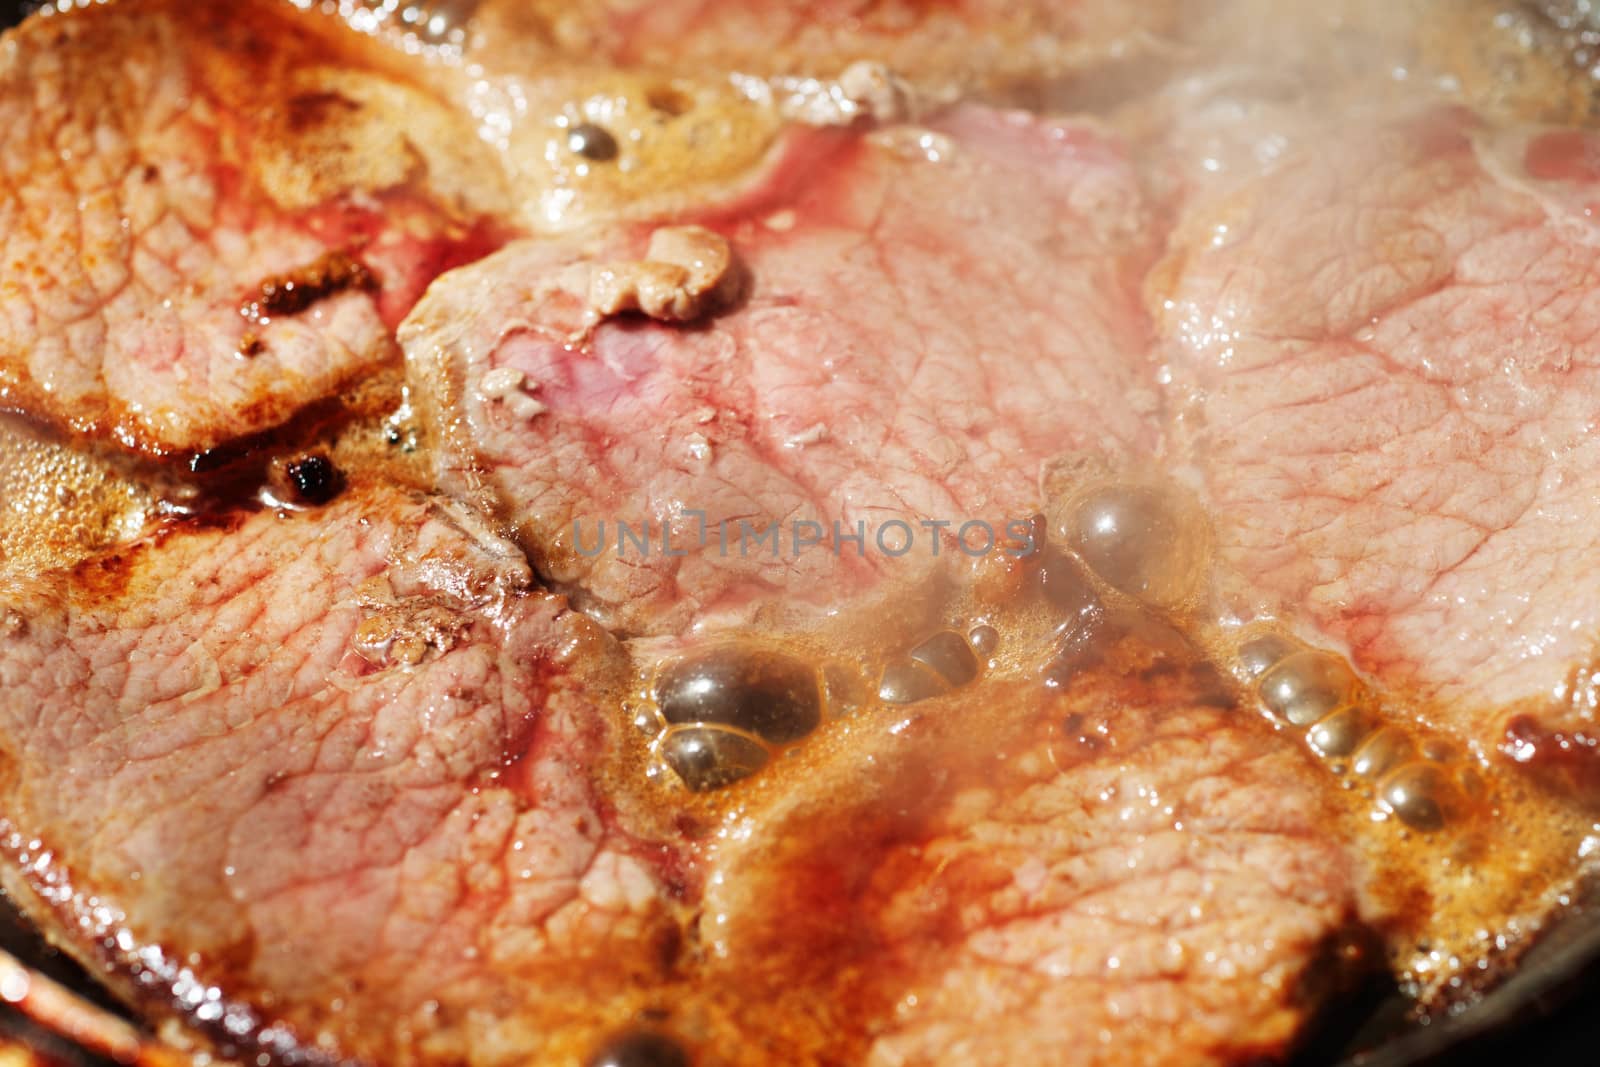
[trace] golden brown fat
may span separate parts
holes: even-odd
[[[95,552],[138,535],[160,499],[155,489],[116,463],[46,436],[14,418],[0,416],[0,576],[34,574],[75,565]]]
[[[515,212],[521,225],[538,232],[571,230],[599,221],[667,216],[707,205],[757,171],[784,125],[777,109],[742,95],[726,76],[672,77],[568,62],[530,74],[492,69],[479,78],[441,69],[440,78],[458,81],[453,91],[478,123],[505,168],[516,197]],[[573,132],[586,127],[602,128],[617,148],[614,155],[601,161],[573,148]]]

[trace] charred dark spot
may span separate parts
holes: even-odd
[[[587,1067],[690,1067],[689,1057],[677,1041],[659,1031],[641,1030],[616,1036],[587,1061]]]
[[[255,332],[247,332],[241,337],[238,347],[239,354],[246,357],[253,357],[265,350],[265,344]]]
[[[568,149],[575,154],[596,162],[608,162],[616,159],[619,153],[619,146],[614,136],[602,126],[590,123],[583,123],[570,129],[567,136]]]
[[[141,175],[142,182],[151,183],[158,179],[160,172],[158,166],[151,164],[147,164],[142,168]]]
[[[330,252],[309,265],[262,281],[255,299],[246,301],[240,312],[252,320],[277,315],[293,315],[305,310],[317,302],[344,291],[369,291],[376,288],[376,279],[367,267],[344,252]]]
[[[326,504],[336,497],[343,488],[344,480],[340,471],[328,456],[319,452],[309,452],[276,462],[271,473],[271,481],[275,489],[290,502],[313,506]]]
[[[336,92],[324,91],[298,94],[286,101],[285,114],[288,129],[294,133],[302,133],[332,121],[341,116],[346,116],[361,109],[361,105]]]
[[[670,117],[677,117],[692,109],[693,101],[687,94],[672,86],[658,86],[649,90],[646,96],[646,104],[653,110]]]
[[[711,827],[699,818],[690,813],[681,813],[672,820],[673,831],[683,839],[691,842],[703,840],[711,831]],[[677,884],[684,885],[686,880],[680,873]]]
[[[122,551],[112,551],[79,564],[73,571],[73,584],[77,589],[93,598],[105,600],[116,600],[125,593],[137,559],[140,553],[138,547]]]
[[[669,972],[681,962],[687,949],[682,928],[675,924],[664,924],[653,936],[653,946],[658,964],[664,972]]]

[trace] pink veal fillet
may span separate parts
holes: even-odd
[[[1143,356],[1149,336],[1136,285],[1152,254],[1135,172],[1118,145],[1090,126],[968,107],[923,127],[809,136],[790,143],[766,188],[708,224],[726,238],[747,289],[734,304],[689,327],[624,317],[586,331],[587,296],[599,273],[643,255],[650,232],[640,226],[520,244],[439,281],[401,330],[413,396],[432,426],[442,485],[468,495],[485,485],[547,573],[609,621],[635,632],[675,632],[689,621],[781,596],[790,606],[827,606],[875,582],[895,561],[832,539],[832,525],[872,532],[890,522],[986,520],[997,528],[1038,508],[1040,467],[1060,454],[1139,455],[1155,445],[1156,399]],[[673,528],[681,558],[618,553],[616,522]],[[782,551],[723,549],[718,530],[780,525]],[[794,552],[794,522],[818,522],[831,543]],[[593,552],[604,521],[611,548]],[[927,542],[900,569],[926,562]]]
[[[626,1010],[635,979],[657,973],[669,905],[662,887],[595,792],[608,732],[581,679],[607,668],[616,646],[554,598],[528,590],[528,567],[508,545],[473,534],[475,524],[439,501],[380,490],[354,492],[324,511],[292,515],[266,511],[215,526],[177,530],[83,565],[75,573],[0,589],[7,629],[0,643],[0,741],[9,889],[74,952],[141,994],[157,1016],[175,1007],[190,1024],[249,1053],[316,1045],[375,1063],[493,1058],[554,1044]],[[504,1027],[460,1025],[470,1012],[507,1020]]]
[[[1593,522],[1600,445],[1593,434],[1600,375],[1594,340],[1600,327],[1600,233],[1592,216],[1600,201],[1600,143],[1592,134],[1496,128],[1455,111],[1437,111],[1379,125],[1358,124],[1318,143],[1254,185],[1192,205],[1154,294],[1165,302],[1162,329],[1199,418],[1190,444],[1211,496],[1226,561],[1268,592],[1277,607],[1309,619],[1352,648],[1357,662],[1432,717],[1520,760],[1587,748],[1595,735],[1593,661],[1600,628],[1600,530]]]

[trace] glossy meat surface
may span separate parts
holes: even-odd
[[[1596,376],[1592,344],[1600,318],[1589,280],[1597,270],[1590,217],[1597,191],[1591,134],[1500,128],[1456,112],[1434,111],[1336,131],[1258,183],[1192,208],[1151,293],[1167,303],[1161,333],[1201,396],[1192,447],[1213,499],[1224,554],[1254,585],[1353,648],[1356,663],[1420,704],[1430,716],[1491,748],[1526,749],[1524,758],[1549,758],[1556,733],[1572,739],[1593,733],[1594,586],[1600,550],[1592,521]]]
[[[727,243],[736,293],[698,327],[596,314],[590,298],[596,279],[647,258],[648,228],[632,227],[522,243],[440,281],[401,330],[414,404],[429,414],[442,484],[461,492],[485,481],[501,513],[534,550],[542,570],[629,632],[670,632],[715,612],[745,613],[773,600],[828,609],[877,582],[884,571],[914,572],[967,521],[983,520],[999,535],[1038,510],[1044,462],[1071,452],[1118,458],[1148,454],[1159,435],[1155,393],[1142,355],[1149,330],[1136,285],[1152,255],[1137,178],[1121,146],[1088,127],[973,107],[925,127],[890,127],[869,135],[815,135],[788,150],[762,190],[708,222]],[[896,521],[916,532],[916,548],[897,559],[877,546],[881,530],[892,553],[902,535]],[[648,556],[618,541],[620,522],[653,538]],[[782,546],[753,544],[760,531],[776,529]],[[842,541],[865,528],[865,547]]]

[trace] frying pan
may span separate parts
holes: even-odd
[[[1347,998],[1308,1038],[1293,1067],[1504,1067],[1570,1067],[1600,1063],[1600,1012],[1589,1005],[1600,1005],[1600,887],[1596,887],[1566,915],[1554,922],[1509,978],[1477,1002],[1441,1018],[1417,1019],[1408,1000],[1390,986],[1376,981]],[[81,968],[49,947],[0,893],[0,948],[93,1002],[116,1011],[114,1003]],[[0,1002],[0,1037],[13,1037],[65,1067],[112,1067],[110,1062],[75,1047]],[[0,0],[0,28],[10,27],[40,4],[26,0]]]

